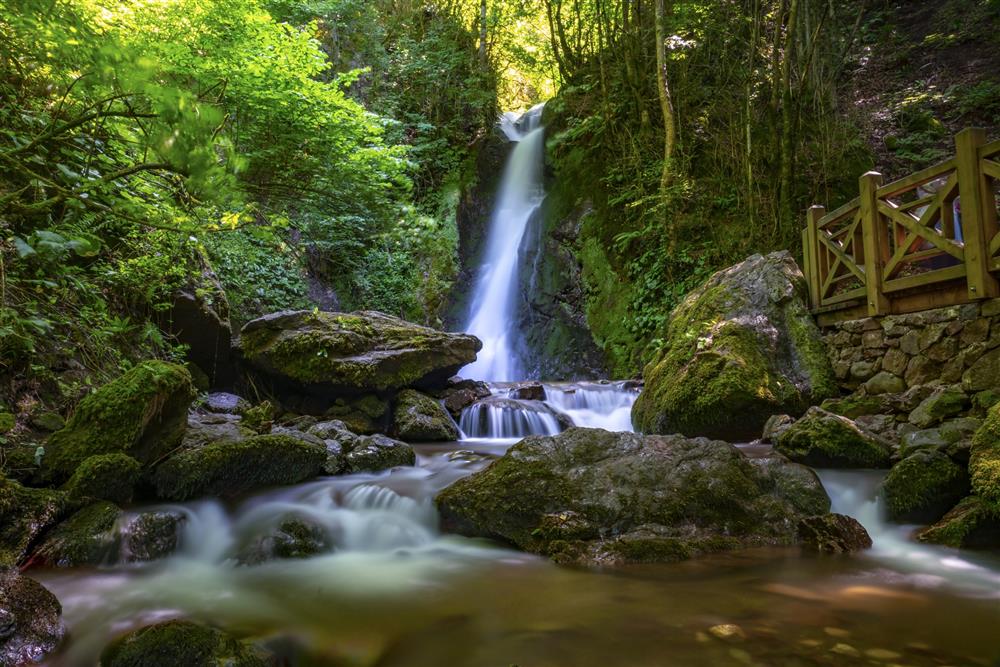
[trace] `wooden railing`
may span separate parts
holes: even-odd
[[[809,211],[803,236],[805,269],[813,311],[827,321],[920,310],[1000,296],[1000,230],[998,226],[998,201],[1000,197],[1000,141],[987,143],[984,130],[967,128],[956,136],[956,156],[886,185],[880,173],[868,172],[859,179],[860,196],[828,214],[823,206],[813,206]]]

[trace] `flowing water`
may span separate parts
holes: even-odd
[[[34,572],[61,600],[71,639],[48,663],[52,667],[93,666],[106,641],[133,628],[178,616],[203,621],[267,645],[289,665],[382,667],[666,667],[866,665],[998,665],[1000,653],[1000,561],[913,543],[910,527],[889,525],[881,519],[875,493],[881,473],[822,471],[820,475],[837,511],[857,517],[873,535],[874,548],[866,553],[837,557],[810,555],[793,548],[751,550],[684,562],[587,571],[561,567],[496,543],[441,534],[432,498],[443,488],[487,465],[525,434],[555,434],[571,425],[631,431],[629,413],[637,391],[627,383],[547,383],[538,387],[508,383],[518,375],[510,321],[515,259],[525,223],[539,201],[541,134],[536,111],[524,117],[506,116],[501,127],[519,143],[510,160],[468,329],[487,341],[481,359],[463,374],[493,381],[490,397],[466,409],[460,420],[463,441],[417,446],[418,465],[379,473],[346,475],[261,493],[228,505],[210,500],[159,508],[185,516],[178,551],[161,561],[82,570]],[[313,558],[262,561],[249,557],[260,542],[291,517],[310,522],[322,535],[326,546]],[[766,447],[745,447],[749,456],[766,454]]]

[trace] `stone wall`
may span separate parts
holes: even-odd
[[[985,301],[907,314],[847,321],[824,329],[824,337],[837,378],[843,389],[870,395],[896,394],[927,384],[957,385],[971,397],[980,392],[1000,390],[1000,298]]]

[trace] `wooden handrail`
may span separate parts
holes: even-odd
[[[828,320],[906,312],[1000,296],[1000,227],[997,208],[1000,197],[1000,140],[987,142],[985,131],[969,127],[955,136],[956,155],[885,185],[879,172],[868,172],[859,179],[860,196],[827,213],[823,206],[810,207],[802,236],[804,264],[812,310]]]

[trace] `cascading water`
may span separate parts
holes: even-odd
[[[517,143],[508,160],[492,218],[482,266],[475,287],[466,331],[480,338],[484,343],[476,361],[462,370],[462,376],[489,381],[511,381],[523,379],[522,366],[517,356],[518,336],[513,317],[516,297],[518,251],[528,223],[543,201],[544,130],[540,125],[542,106],[538,105],[517,119],[506,113],[500,125],[505,134]]]

